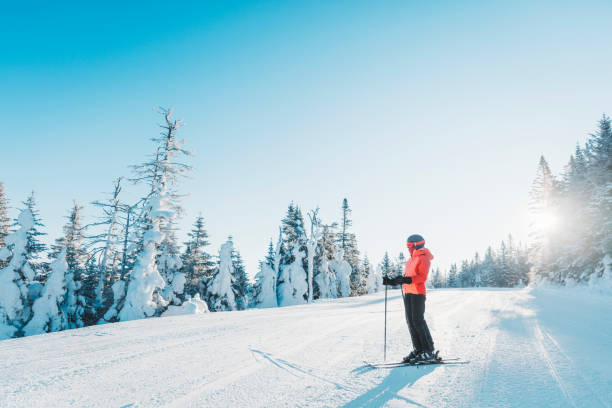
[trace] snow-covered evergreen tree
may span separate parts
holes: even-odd
[[[394,269],[394,275],[399,276],[403,275],[405,270],[406,263],[406,259],[403,252],[400,252],[395,262]]]
[[[303,262],[306,255],[300,246],[296,245],[290,247],[291,252],[286,254],[287,258],[287,263],[281,265],[280,270],[280,276],[277,287],[277,294],[279,306],[287,306],[306,303],[307,299],[308,286],[306,279],[306,272],[303,266]]]
[[[489,287],[495,286],[496,277],[495,276],[495,255],[493,249],[489,246],[485,252],[485,256],[482,263],[480,267],[481,275],[481,280],[483,285]]]
[[[121,213],[124,206],[119,199],[122,189],[121,184],[122,178],[117,178],[113,183],[113,191],[106,201],[96,201],[92,203],[101,213],[96,222],[88,226],[88,229],[101,229],[101,231],[90,236],[89,243],[93,262],[89,266],[89,275],[83,286],[83,293],[92,299],[92,306],[88,311],[87,321],[96,321],[113,300],[111,288],[113,277],[119,274],[118,265],[113,261],[118,258],[121,245]]]
[[[457,276],[457,287],[467,287],[471,286],[472,274],[473,271],[468,261],[467,260],[463,260],[459,269]]]
[[[74,315],[77,306],[75,296],[67,296],[67,288],[68,284],[67,280],[72,281],[72,274],[68,273],[69,267],[67,260],[67,248],[62,248],[57,257],[50,265],[50,273],[42,291],[41,295],[34,303],[32,307],[33,315],[31,319],[23,329],[24,334],[28,336],[48,332],[53,332],[66,329],[73,327],[77,327],[74,321],[70,324],[69,320],[73,319],[69,315]]]
[[[281,256],[277,286],[277,296],[279,306],[285,306],[306,303],[308,298],[308,291],[307,274],[305,268],[305,258],[307,255],[307,237],[305,232],[303,218],[300,209],[291,202],[288,208],[286,217],[282,221],[282,237]]]
[[[161,268],[167,279],[172,281],[169,289],[166,289],[166,294],[174,303],[179,303],[185,283],[184,276],[180,271],[180,263],[173,226],[177,216],[181,211],[178,195],[176,189],[178,181],[191,167],[178,158],[192,154],[183,148],[183,142],[178,140],[177,133],[182,121],[172,119],[172,109],[159,109],[164,119],[160,136],[152,139],[156,144],[156,151],[149,161],[133,167],[136,176],[132,181],[148,183],[150,193],[143,201],[139,223],[142,228],[141,238],[138,248],[136,262],[130,274],[124,302],[118,316],[120,320],[131,320],[160,314],[169,303],[162,297],[166,283],[158,268],[158,262],[162,262]]]
[[[337,240],[338,248],[343,251],[344,257],[351,267],[351,275],[350,279],[351,285],[351,290],[352,294],[357,295],[360,289],[360,285],[362,281],[361,272],[359,265],[359,251],[357,247],[357,243],[355,234],[351,232],[352,222],[351,215],[352,211],[345,197],[342,204],[342,215],[337,236]]]
[[[34,223],[33,227],[27,232],[27,241],[25,257],[30,266],[34,272],[36,280],[43,282],[46,278],[47,270],[47,264],[41,259],[43,254],[47,251],[47,245],[40,241],[40,237],[48,234],[40,231],[39,227],[44,227],[40,219],[38,211],[36,207],[36,203],[34,195],[34,191],[32,191],[29,197],[23,203],[26,209],[28,209],[32,215]]]
[[[457,277],[458,273],[457,265],[456,264],[452,264],[448,272],[447,281],[447,287],[454,288],[458,287],[458,281]]]
[[[111,285],[113,302],[104,315],[98,322],[97,324],[103,324],[116,321],[118,318],[119,312],[125,301],[126,291],[126,280],[118,280]]]
[[[596,265],[591,269],[597,278],[603,276],[608,267],[604,259],[612,258],[612,122],[609,116],[604,115],[599,122],[597,131],[590,135],[586,148],[588,176],[592,183],[594,190],[590,204],[591,220],[586,226],[591,229],[591,235],[589,251],[583,255],[584,263],[588,265]],[[591,278],[588,276],[584,276],[584,280]]]
[[[536,178],[530,191],[530,201],[529,206],[532,216],[532,220],[530,224],[530,235],[532,240],[531,255],[534,262],[534,273],[554,279],[558,281],[559,277],[558,273],[552,269],[554,268],[555,247],[553,242],[556,237],[554,233],[558,217],[557,211],[558,189],[558,184],[550,169],[548,164],[543,155],[540,159]]]
[[[276,292],[277,272],[277,266],[280,260],[280,240],[275,251],[272,240],[269,241],[268,252],[265,261],[259,262],[259,270],[255,277],[255,284],[253,285],[252,300],[252,307],[263,308],[277,307],[278,305]]]
[[[166,284],[159,272],[157,266],[157,248],[163,240],[161,229],[162,220],[171,217],[172,211],[169,207],[168,198],[162,183],[160,183],[161,190],[154,193],[148,198],[145,204],[150,221],[150,228],[145,231],[143,238],[143,249],[139,254],[130,276],[123,305],[118,315],[119,320],[124,321],[139,319],[153,316],[162,312],[167,305],[161,294]]]
[[[65,303],[64,310],[67,323],[65,328],[74,328],[83,327],[88,320],[87,317],[88,309],[92,303],[92,299],[86,296],[87,292],[83,293],[83,281],[87,272],[86,267],[88,256],[85,246],[84,228],[81,219],[81,212],[83,208],[75,202],[67,217],[68,221],[63,228],[64,236],[56,240],[56,242],[52,247],[52,258],[59,259],[61,253],[64,252],[64,257],[68,267],[65,273],[65,286],[66,292],[64,302]]]
[[[6,197],[4,184],[0,181],[0,251],[6,247],[6,238],[9,234],[10,228],[10,219],[8,216],[8,200]],[[8,264],[0,259],[0,268],[1,270]]]
[[[0,249],[6,247],[6,238],[9,234],[10,224],[10,219],[8,216],[8,200],[6,196],[4,183],[0,182]],[[1,261],[0,263],[0,268],[5,266]]]
[[[237,305],[233,286],[235,285],[234,278],[234,271],[232,259],[233,243],[230,239],[221,246],[219,253],[219,263],[217,268],[214,272],[207,290],[207,302],[211,311],[237,310]]]
[[[164,238],[161,243],[157,248],[158,252],[157,260],[158,270],[166,283],[163,293],[164,298],[171,304],[180,305],[184,299],[184,291],[186,282],[186,278],[185,274],[182,270],[182,262],[177,243],[175,232],[174,222],[172,221],[165,224],[166,230],[164,234]]]
[[[84,269],[88,256],[85,246],[84,228],[82,224],[82,214],[83,207],[78,205],[75,201],[67,217],[68,222],[63,227],[63,236],[57,239],[51,248],[51,258],[57,258],[62,250],[65,250],[66,254],[65,258],[69,269],[82,273]]]
[[[314,282],[314,298],[336,298],[338,295],[338,282],[334,271],[329,265],[334,258],[337,250],[336,243],[336,235],[333,230],[337,227],[335,223],[330,225],[321,224],[321,235],[316,252],[315,259]]]
[[[235,296],[237,308],[239,310],[243,310],[248,308],[248,300],[251,294],[251,286],[246,273],[246,270],[239,251],[233,246],[232,256],[233,276],[233,288]]]
[[[188,234],[189,240],[184,243],[185,250],[182,256],[183,269],[186,279],[185,293],[190,296],[194,296],[198,293],[204,297],[206,284],[212,275],[212,271],[214,268],[214,263],[210,254],[206,252],[206,247],[210,245],[208,238],[208,234],[205,228],[203,216],[200,214],[195,221],[192,229]]]
[[[505,242],[502,240],[498,254],[497,261],[497,265],[496,286],[501,287],[506,287],[511,286],[513,272],[511,262],[511,256],[509,252]]]
[[[388,254],[388,252],[385,252],[383,259],[380,264],[380,268],[382,275],[383,276],[387,276],[394,277],[397,272],[395,268],[394,268],[390,258]]]
[[[310,223],[311,223],[310,234],[307,239],[306,246],[307,255],[306,259],[307,263],[307,272],[308,292],[307,299],[310,304],[314,299],[314,281],[315,261],[317,249],[319,249],[319,243],[322,236],[322,232],[320,219],[318,217],[318,213],[319,209],[318,208],[309,213]]]
[[[350,278],[352,269],[350,264],[344,259],[344,255],[341,249],[336,252],[335,257],[330,264],[330,267],[333,271],[337,279],[338,285],[338,293],[339,297],[347,297],[351,295],[351,283]]]
[[[432,278],[430,282],[431,286],[434,288],[440,288],[444,286],[444,281],[441,272],[439,268],[435,268],[434,270],[433,268]]]
[[[369,286],[370,274],[374,272],[371,264],[367,255],[365,253],[362,263],[361,267],[362,273],[362,279],[361,286],[359,294],[361,295],[369,293]]]
[[[29,234],[35,227],[35,221],[32,213],[28,208],[21,210],[17,220],[18,229],[6,238],[7,247],[0,249],[0,261],[9,262],[7,266],[0,270],[0,340],[10,338],[19,334],[23,326],[30,318],[31,306],[28,296],[28,285],[34,278],[34,271],[28,261],[28,248]]]
[[[373,268],[368,276],[367,285],[367,289],[368,293],[375,293],[381,291],[384,287],[382,283],[382,278],[383,274],[380,266],[376,268]]]

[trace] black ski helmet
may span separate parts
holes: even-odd
[[[419,249],[423,248],[425,244],[425,240],[421,235],[417,234],[413,234],[407,238],[407,245],[411,244],[413,245],[415,249]]]

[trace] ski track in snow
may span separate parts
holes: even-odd
[[[429,291],[425,315],[440,355],[469,361],[468,365],[408,367],[374,370],[363,366],[362,361],[382,361],[383,350],[384,293],[293,307],[150,319],[92,327],[0,342],[0,407],[240,407],[520,407],[543,406],[568,407],[612,407],[612,377],[610,340],[612,336],[612,300],[603,296],[574,296],[570,290],[545,290],[448,289]],[[399,290],[389,291],[387,361],[400,360],[411,348]]]

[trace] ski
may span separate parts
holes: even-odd
[[[364,364],[369,365],[383,366],[386,365],[397,365],[410,364],[402,361],[390,362],[384,362],[376,363],[370,362],[363,360]],[[449,362],[459,361],[461,359],[457,358],[443,358],[442,361]]]
[[[364,363],[367,367],[374,368],[393,368],[407,366],[415,366],[440,365],[461,365],[468,364],[470,361],[462,361],[456,358],[451,359],[446,359],[438,361],[426,362],[411,363],[403,362],[381,363],[373,363],[364,361]]]

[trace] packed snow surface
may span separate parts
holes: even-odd
[[[0,407],[65,406],[120,407],[424,407],[612,407],[612,298],[601,294],[544,288],[540,289],[501,290],[483,289],[431,290],[428,294],[426,316],[435,342],[442,355],[470,361],[468,365],[415,367],[374,370],[363,366],[363,360],[381,361],[383,353],[384,293],[318,302],[312,305],[146,319],[0,341]],[[404,319],[400,291],[389,291],[387,360],[397,360],[410,351],[409,336]]]

